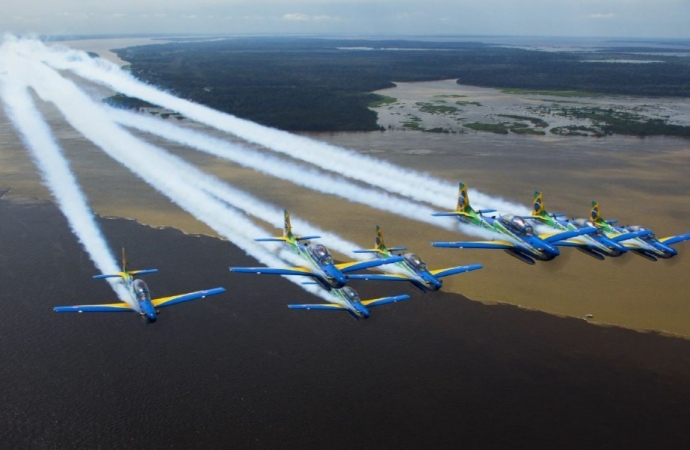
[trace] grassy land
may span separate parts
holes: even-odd
[[[357,131],[378,130],[377,113],[368,108],[383,100],[370,92],[395,86],[391,80],[406,82],[457,79],[459,84],[508,89],[504,92],[579,97],[598,95],[634,95],[690,97],[690,60],[659,55],[664,64],[606,64],[581,62],[585,57],[578,53],[532,51],[466,42],[431,42],[398,40],[370,41],[305,38],[261,38],[253,37],[201,42],[181,42],[133,47],[115,51],[121,58],[131,62],[131,72],[136,77],[186,98],[234,115],[287,130],[322,131]],[[375,47],[373,52],[343,51],[339,47]],[[449,114],[455,111],[430,108],[428,112]],[[413,48],[418,51],[385,50],[391,48]],[[448,99],[459,98],[461,94],[447,94]]]
[[[510,118],[518,120],[527,121],[531,122],[534,126],[542,128],[546,128],[549,124],[545,121],[541,119],[527,116],[513,115],[503,114],[499,114],[496,116]]]
[[[472,101],[458,101],[454,102],[458,105],[463,106],[473,105],[476,106],[482,106],[480,102]]]
[[[392,104],[397,102],[398,100],[399,99],[393,97],[375,94],[373,94],[380,98],[373,101],[367,105],[371,108],[374,108]]]
[[[432,114],[451,114],[457,112],[459,109],[452,106],[443,105],[439,105],[431,103],[421,102],[417,102],[416,105],[419,106],[419,111]]]

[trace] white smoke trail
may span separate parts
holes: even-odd
[[[53,195],[58,206],[68,221],[70,228],[91,258],[98,270],[107,274],[116,273],[120,271],[98,226],[84,196],[77,183],[60,148],[53,138],[49,127],[34,104],[25,86],[12,79],[9,74],[2,78],[2,96],[8,116],[19,133],[41,173],[45,183]],[[138,306],[134,304],[121,280],[108,279],[117,296],[138,311]],[[7,61],[0,57],[1,65]]]
[[[292,157],[403,196],[444,208],[457,193],[455,186],[427,175],[328,144],[261,125],[179,98],[140,82],[114,64],[104,60],[90,58],[86,53],[79,51],[45,47],[41,42],[25,40],[16,42],[18,50],[32,54],[56,68],[69,70],[84,78],[110,87],[129,96],[136,97],[178,112],[189,118]],[[472,189],[470,194],[477,209],[493,208],[502,211],[511,211],[518,214],[529,214],[528,209],[524,206],[488,196]]]
[[[123,111],[112,109],[111,116],[120,124],[168,139],[235,163],[254,170],[319,192],[338,196],[352,202],[360,203],[381,210],[387,211],[423,222],[448,229],[454,229],[453,225],[430,216],[435,211],[422,204],[399,198],[377,190],[362,187],[339,177],[328,175],[316,169],[296,165],[283,159],[260,153],[254,150],[194,131],[169,124],[163,120]]]
[[[286,260],[296,263],[302,262],[289,251],[281,249],[278,257],[252,240],[251,236],[265,236],[266,232],[251,222],[243,215],[233,210],[195,185],[184,182],[179,178],[185,178],[176,167],[154,152],[149,152],[149,147],[120,128],[110,120],[104,110],[90,99],[70,81],[65,79],[48,67],[24,60],[27,69],[22,71],[22,77],[34,88],[41,98],[54,104],[74,128],[102,149],[113,158],[195,217],[207,224],[220,235],[234,243],[248,254],[266,265],[282,266]],[[304,278],[286,277],[315,295],[328,300],[331,296],[318,286],[301,284]]]

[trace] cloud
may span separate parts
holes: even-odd
[[[616,16],[612,13],[594,13],[596,14],[591,14],[589,17],[593,19],[600,20],[610,19]]]

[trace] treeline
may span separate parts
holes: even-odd
[[[378,98],[371,91],[393,86],[392,81],[421,81],[457,78],[459,83],[490,87],[565,90],[579,90],[615,94],[690,96],[690,64],[679,58],[663,57],[667,62],[660,64],[629,64],[585,63],[581,54],[539,52],[490,46],[480,43],[344,40],[288,38],[236,38],[221,41],[176,43],[128,48],[117,51],[118,55],[132,64],[131,69],[136,76],[185,97],[223,111],[268,125],[290,130],[325,131],[378,129],[375,113],[366,108]]]

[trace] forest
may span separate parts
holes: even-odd
[[[407,82],[458,78],[459,84],[512,89],[575,91],[604,94],[690,97],[690,58],[677,56],[626,54],[619,47],[592,53],[544,52],[469,42],[440,42],[393,40],[386,41],[303,38],[260,38],[252,37],[199,42],[182,42],[126,48],[115,51],[121,58],[131,63],[130,69],[138,78],[210,107],[267,125],[293,131],[377,131],[376,114],[367,106],[383,99],[371,91],[393,86],[393,81]],[[628,64],[600,62],[623,55],[627,59],[652,59],[663,63]],[[654,125],[645,130],[662,129]]]

